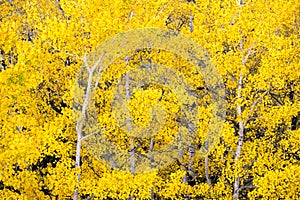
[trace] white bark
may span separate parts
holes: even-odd
[[[94,73],[95,70],[102,60],[103,57],[105,53],[98,59],[98,60],[94,65],[93,67],[90,67],[87,61],[86,54],[84,57],[79,59],[83,61],[87,71],[88,71],[88,80],[83,104],[81,110],[81,119],[76,124],[77,139],[76,150],[76,155],[75,168],[80,168],[80,159],[81,151],[82,141],[88,137],[94,134],[94,133],[84,136],[83,134],[83,130],[84,124],[86,120],[86,114],[90,99],[91,98],[92,84]],[[79,192],[78,187],[77,187],[74,193],[74,200],[78,200]],[[77,174],[77,180],[79,185],[80,179],[80,173]],[[98,76],[101,76],[99,75],[102,69],[102,66],[100,66],[98,72]],[[79,58],[76,56],[75,56],[75,57]]]
[[[243,143],[244,135],[244,122],[241,120],[240,119],[239,125],[239,129],[238,133],[239,135],[238,140],[238,144],[235,155],[235,163],[236,165],[238,161],[241,154],[242,147]],[[236,200],[238,199],[239,193],[239,187],[240,181],[239,177],[236,177],[234,181],[234,192],[233,199]],[[238,85],[238,94],[237,92],[238,99],[240,99],[242,98],[241,93],[243,81],[243,74],[241,71]],[[242,110],[241,105],[237,105],[237,112],[238,116],[241,116],[242,112]]]
[[[241,118],[239,122],[239,126],[238,135],[239,135],[238,139],[238,143],[237,148],[235,154],[235,160],[234,158],[235,165],[236,165],[238,161],[241,154],[242,147],[243,143],[244,135],[244,124]],[[236,200],[238,199],[239,194],[239,190],[240,180],[238,176],[237,176],[234,181],[234,189],[233,187],[234,192],[233,199]],[[243,86],[243,74],[241,70],[239,79],[238,83],[237,94],[238,101],[242,99],[241,91]],[[242,114],[242,109],[241,105],[237,105],[237,114],[239,118]],[[243,48],[243,43],[241,40],[240,47],[242,51]],[[242,61],[242,65],[244,65],[247,59],[247,58],[244,59]],[[250,55],[248,54],[247,54],[247,57]]]
[[[238,161],[241,154],[243,143],[245,131],[245,126],[249,120],[251,118],[249,118],[244,121],[241,119],[239,123],[239,132],[238,130],[239,135],[238,140],[238,144],[235,155],[235,163],[236,165]],[[237,200],[239,196],[239,191],[244,187],[240,187],[240,182],[239,177],[236,177],[234,181],[234,194],[233,199],[236,200]],[[253,103],[250,109],[250,113],[251,115],[258,103],[260,103],[262,100],[263,96],[270,92],[271,87],[267,90],[254,102]],[[241,72],[238,85],[238,92],[237,94],[239,99],[243,98],[242,97],[241,94],[243,75]],[[242,110],[241,105],[238,105],[237,108],[237,112],[238,116],[241,116],[242,112]],[[245,64],[245,62],[247,61],[243,60],[243,64]],[[246,54],[249,55],[249,54],[250,53]],[[248,58],[248,56],[245,57]]]
[[[235,154],[235,156],[234,161],[236,166],[241,154],[243,144],[245,127],[245,123],[241,118],[238,124],[239,124],[238,136],[239,134],[237,148]],[[241,103],[242,97],[243,80],[244,76],[243,71],[241,68],[241,70],[238,82],[237,94],[237,98]],[[238,199],[239,195],[240,179],[238,175],[237,176],[234,181],[234,189],[233,187],[234,192],[233,199],[236,200]],[[241,64],[244,66],[248,59],[251,54],[253,53],[252,50],[253,47],[251,47],[246,55],[242,60]],[[238,117],[241,117],[242,115],[242,106],[239,104],[238,104],[236,110],[237,108],[237,113]],[[240,50],[243,51],[245,50],[243,44],[244,46],[244,39],[241,39],[240,44]],[[237,5],[242,6],[243,4],[243,0],[240,0],[236,2],[239,4]]]

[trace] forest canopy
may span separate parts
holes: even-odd
[[[78,0],[0,0],[0,199],[168,199],[300,199],[300,38],[300,5],[298,0],[152,0],[116,0],[112,1]],[[144,35],[145,48],[126,49],[128,43],[141,41]],[[161,48],[152,45],[151,37],[162,38]],[[151,35],[147,30],[162,30],[163,36],[155,32]],[[177,42],[173,49],[168,46]],[[207,136],[210,131],[214,137]]]

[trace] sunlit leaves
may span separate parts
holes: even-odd
[[[204,161],[196,153],[194,165],[196,179],[194,183],[183,183],[188,157],[186,151],[181,160],[157,172],[135,175],[112,169],[95,158],[83,146],[80,189],[82,197],[94,196],[100,199],[108,198],[125,199],[131,196],[137,199],[150,199],[150,188],[161,199],[190,197],[195,199],[210,198],[232,198],[232,184],[236,176],[241,177],[241,198],[278,198],[295,199],[299,197],[299,109],[300,76],[299,63],[299,4],[296,0],[284,1],[254,1],[246,0],[239,6],[236,0],[222,1],[156,1],[140,1],[48,0],[19,1],[15,0],[0,2],[0,100],[0,198],[24,199],[71,198],[76,184],[76,171],[74,167],[76,136],[72,99],[76,92],[73,85],[83,62],[77,59],[90,52],[103,41],[118,33],[138,28],[149,27],[165,28],[188,35],[209,51],[210,57],[221,73],[226,87],[227,112],[226,121],[217,145],[208,157],[211,186],[206,182]],[[194,88],[190,93],[197,97],[199,105],[199,126],[194,143],[199,149],[205,139],[211,116],[210,98],[201,74],[197,74],[191,65],[177,55],[159,50],[148,50],[127,52],[132,58],[128,63],[122,58],[115,60],[101,78],[96,93],[97,119],[104,133],[117,147],[127,151],[130,150],[129,136],[119,128],[111,113],[111,104],[113,100],[113,89],[124,74],[130,70],[145,64],[151,59],[152,64],[159,63],[177,70]],[[167,113],[167,120],[164,127],[155,137],[156,145],[154,149],[159,149],[172,140],[178,131],[178,112],[180,108],[178,97],[166,87],[158,84],[136,88],[129,102],[130,113],[135,123],[142,126],[149,126],[152,105],[160,105]],[[245,136],[240,161],[233,163],[238,139],[238,125],[241,121],[245,123]],[[146,138],[138,152],[149,153],[149,138]],[[240,99],[237,94],[240,72],[244,74]],[[237,106],[242,106],[242,114],[237,114]]]

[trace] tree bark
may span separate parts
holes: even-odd
[[[92,89],[92,85],[94,72],[96,68],[100,63],[101,62],[104,55],[104,53],[91,68],[89,65],[86,56],[83,57],[85,58],[79,58],[84,62],[87,72],[88,70],[88,80],[84,97],[84,101],[81,110],[81,119],[76,124],[77,140],[76,149],[76,153],[75,168],[81,169],[80,168],[80,161],[81,151],[82,141],[88,137],[94,134],[94,133],[89,134],[85,136],[83,134],[83,130],[84,124],[86,121],[86,114],[88,107],[91,95]],[[77,185],[74,194],[74,200],[78,200],[79,192],[78,186]],[[80,179],[80,171],[77,175],[77,182],[79,185]],[[98,74],[96,75],[100,76],[100,73],[102,69],[102,66],[99,66]],[[78,58],[78,55],[74,57]]]
[[[210,176],[209,173],[209,165],[208,161],[209,163],[208,156],[206,156],[205,159],[205,173],[207,182],[210,187],[212,183],[211,182]]]
[[[151,138],[150,143],[149,153],[150,155],[150,166],[151,170],[154,166],[153,167],[154,157],[153,153],[154,147],[154,143],[155,143],[153,138]],[[150,191],[151,195],[151,200],[154,200],[155,198],[155,196],[153,188],[152,187]]]
[[[244,124],[242,120],[240,120],[239,125],[238,135],[239,134],[238,140],[238,144],[235,155],[235,159],[234,160],[236,165],[238,161],[241,154],[242,147],[243,143],[244,135]],[[233,199],[236,200],[238,199],[239,195],[239,189],[240,181],[239,177],[236,177],[234,181],[234,192]],[[238,94],[238,99],[241,99],[241,92],[243,81],[243,74],[241,71],[238,85],[238,91],[237,96]],[[242,112],[242,110],[241,105],[237,105],[237,112],[238,116],[241,116]]]

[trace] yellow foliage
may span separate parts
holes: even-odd
[[[8,0],[0,2],[0,180],[0,199],[55,199],[72,198],[77,188],[80,198],[113,199],[232,199],[237,192],[239,199],[298,199],[300,195],[299,157],[300,151],[299,113],[300,107],[300,31],[299,1],[295,0],[286,1],[258,0],[199,1],[171,0],[138,1],[54,0]],[[164,28],[175,34],[184,34],[206,49],[212,62],[217,68],[225,85],[226,99],[226,115],[222,124],[215,123],[211,113],[214,108],[213,99],[204,77],[188,60],[165,50],[148,48],[131,51],[114,60],[101,74],[95,97],[96,117],[87,119],[97,121],[104,137],[114,148],[127,153],[133,152],[141,156],[167,148],[169,143],[176,139],[189,140],[177,137],[179,131],[188,132],[189,127],[183,121],[181,101],[183,97],[179,96],[166,85],[156,83],[137,86],[126,101],[132,121],[141,131],[152,126],[154,131],[135,138],[127,131],[119,125],[117,117],[113,115],[115,90],[123,77],[132,70],[148,65],[165,66],[177,71],[190,85],[192,89],[188,91],[181,91],[180,87],[176,88],[180,94],[187,93],[197,99],[197,116],[186,116],[190,119],[197,119],[198,125],[192,143],[187,144],[196,151],[194,156],[189,149],[176,147],[180,155],[171,159],[164,154],[161,158],[153,158],[153,163],[147,156],[147,172],[134,174],[114,168],[113,158],[98,159],[97,152],[107,150],[96,135],[90,140],[98,142],[93,150],[88,148],[88,139],[82,146],[80,167],[75,167],[76,145],[79,139],[75,121],[84,117],[78,111],[83,102],[78,105],[74,104],[74,96],[84,96],[85,92],[78,81],[78,75],[84,64],[84,56],[90,54],[104,41],[122,32],[147,27]],[[214,147],[206,156],[197,151],[204,145],[209,127],[222,126]],[[154,170],[152,164],[159,161],[174,160],[166,166]],[[128,159],[116,153],[115,160],[126,163]],[[156,127],[152,123],[153,114],[158,114]],[[239,141],[243,142],[240,151],[238,145]],[[193,52],[191,47],[184,52]],[[154,140],[154,149],[149,147]]]

